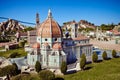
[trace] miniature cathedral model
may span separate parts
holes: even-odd
[[[54,20],[53,19],[51,11],[49,9],[48,14],[48,16],[46,20],[42,23],[40,25],[39,20],[39,16],[37,13],[36,22],[37,27],[36,29],[36,33],[37,35],[35,36],[36,42],[35,41],[33,45],[32,43],[31,49],[28,54],[27,57],[27,61],[29,66],[34,66],[37,60],[38,61],[41,63],[43,69],[44,68],[55,69],[59,69],[63,61],[67,62],[67,64],[75,63],[75,62],[79,63],[80,57],[83,53],[87,56],[91,56],[92,52],[92,44],[89,44],[89,38],[82,36],[78,35],[77,32],[77,27],[76,23],[71,24],[72,28],[72,34],[71,38],[63,38],[63,34],[61,28],[58,23]],[[33,36],[29,36],[30,40],[34,37]],[[31,42],[33,43],[33,41],[28,41]],[[30,42],[29,44],[31,45]]]
[[[61,64],[62,61],[66,61],[66,56],[64,52],[63,51],[62,44],[61,46],[62,40],[62,33],[61,29],[59,25],[56,21],[53,20],[51,11],[49,9],[48,14],[48,16],[46,20],[41,24],[40,25],[38,29],[37,30],[37,40],[35,44],[33,44],[32,49],[33,47],[33,51],[28,54],[28,64],[31,65],[35,65],[36,61],[40,61],[40,62],[42,66],[42,68],[59,68]]]

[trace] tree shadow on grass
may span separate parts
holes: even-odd
[[[99,63],[103,61],[104,60],[97,60],[97,62],[95,63]]]
[[[53,79],[55,80],[64,80],[64,78],[58,78],[60,77]]]
[[[109,57],[106,59],[104,60],[111,60],[111,58]]]
[[[16,58],[17,57],[20,57],[21,55],[22,54],[17,54]]]
[[[91,61],[87,61],[86,64],[91,64],[93,62]]]
[[[119,58],[120,56],[116,55],[118,56],[115,56],[115,58]]]
[[[88,66],[87,68],[86,66],[84,70],[88,70],[92,68],[92,66]]]

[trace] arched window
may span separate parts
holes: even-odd
[[[45,40],[46,41],[47,41],[46,37]]]
[[[57,38],[55,38],[54,41],[57,41]]]

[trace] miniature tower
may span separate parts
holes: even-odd
[[[76,38],[77,36],[77,25],[74,20],[71,26],[71,36],[72,38]]]
[[[40,23],[39,19],[39,15],[40,14],[36,13],[36,29],[37,29]]]

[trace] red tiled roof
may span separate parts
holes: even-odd
[[[80,35],[76,38],[73,38],[73,40],[85,40],[90,38]]]
[[[38,34],[37,32],[38,36],[44,37],[42,38],[55,37],[61,37],[62,35],[61,29],[58,23],[52,19],[50,18],[49,18],[46,20],[41,24],[39,29],[38,30]]]
[[[38,43],[34,43],[32,47],[35,48],[40,48],[40,44]]]
[[[120,32],[116,31],[118,30],[110,30],[110,32],[111,32],[115,35],[120,35]]]
[[[53,49],[56,49],[61,50],[62,48],[62,47],[61,43],[57,43],[53,44]]]
[[[20,33],[20,36],[27,36],[27,32],[23,32],[25,33]]]

